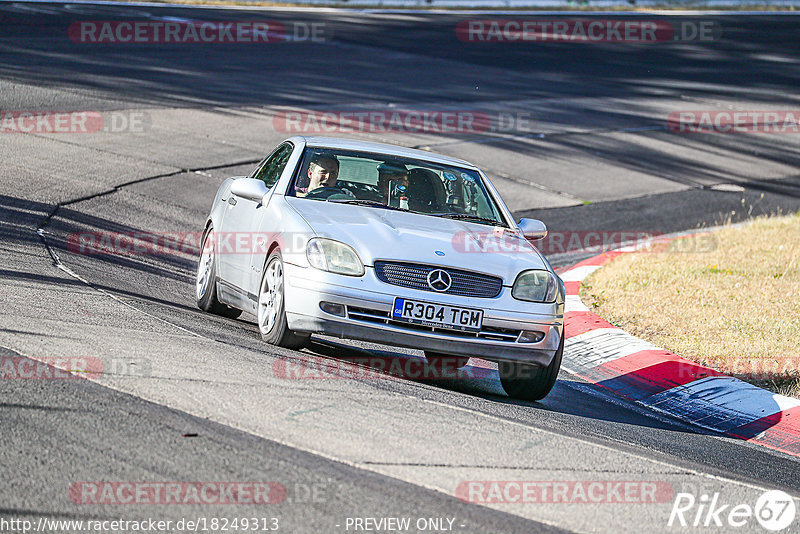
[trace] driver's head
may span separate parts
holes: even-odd
[[[313,156],[308,171],[308,175],[310,180],[308,190],[309,192],[321,187],[335,187],[337,181],[339,169],[339,163],[335,156],[323,154]]]

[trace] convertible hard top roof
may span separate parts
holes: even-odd
[[[327,137],[307,137],[299,136],[292,139],[304,142],[307,146],[317,148],[326,148],[359,151],[424,160],[440,164],[477,169],[475,165],[466,161],[422,150],[412,149],[395,145],[343,138]]]

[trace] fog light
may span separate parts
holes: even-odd
[[[345,316],[345,306],[341,304],[322,301],[319,305],[322,310],[323,311],[329,314],[338,316],[343,317]]]
[[[519,338],[518,342],[523,343],[535,343],[541,341],[545,336],[544,332],[534,331],[523,331]]]

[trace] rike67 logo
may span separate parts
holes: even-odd
[[[779,490],[770,490],[761,495],[753,507],[749,504],[734,504],[721,502],[719,492],[712,495],[704,494],[697,498],[691,493],[680,492],[676,494],[667,525],[669,527],[685,527],[707,529],[711,527],[723,528],[728,531],[751,525],[753,518],[766,530],[776,532],[784,530],[793,524],[796,516],[796,505],[791,495]]]

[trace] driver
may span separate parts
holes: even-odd
[[[296,192],[297,196],[305,196],[317,189],[328,187],[335,187],[337,182],[339,170],[339,161],[335,156],[326,154],[317,154],[312,157],[308,170],[309,184],[308,188],[304,191],[298,188]]]

